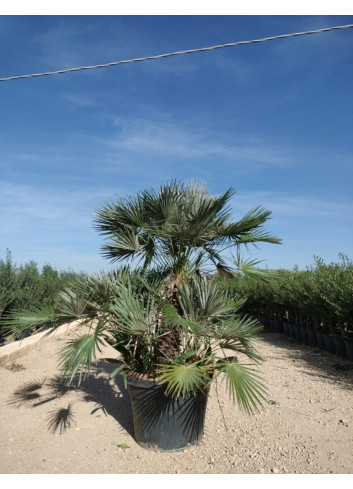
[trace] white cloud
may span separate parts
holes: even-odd
[[[246,165],[250,162],[261,164],[283,166],[287,164],[284,147],[254,138],[241,136],[235,137],[233,132],[227,131],[215,131],[210,127],[198,120],[178,124],[168,120],[164,122],[160,120],[130,120],[115,118],[115,125],[119,127],[119,133],[107,141],[108,145],[138,153],[155,153],[165,155],[172,155],[179,158],[188,159],[207,157],[216,157]]]
[[[66,92],[61,95],[64,100],[64,101],[68,103],[68,105],[75,107],[96,107],[98,102],[97,103],[97,98],[96,94],[85,92],[87,93],[77,92]]]
[[[78,271],[83,270],[93,272],[105,268],[109,268],[109,262],[100,257],[99,249],[103,242],[103,238],[93,229],[93,211],[106,200],[109,189],[105,188],[89,188],[77,190],[2,182],[2,196],[0,208],[0,220],[4,231],[0,236],[0,256],[3,256],[7,247],[12,252],[14,261],[20,264],[33,259],[41,266],[46,263],[52,264],[55,268],[62,269],[72,268]]]
[[[87,249],[95,242],[97,248],[102,239],[93,228],[93,213],[107,198],[108,189],[100,188],[88,188],[79,191],[60,188],[48,187],[21,184],[13,184],[2,182],[2,197],[0,209],[0,219],[5,233],[1,233],[0,242],[0,250],[18,248],[27,248],[27,250],[46,249],[49,254],[51,249],[60,246],[62,251],[80,247]]]
[[[338,202],[335,200],[322,199],[308,195],[291,195],[287,192],[243,191],[235,195],[233,203],[234,209],[248,210],[252,207],[260,205],[272,210],[273,216],[276,220],[285,220],[289,223],[291,218],[302,218],[303,220],[312,219],[312,225],[315,226],[315,219],[326,219],[330,221],[335,220],[346,220],[353,219],[351,216],[351,211],[353,203],[348,201]]]

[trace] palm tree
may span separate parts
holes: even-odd
[[[142,263],[143,271],[156,264],[168,278],[164,292],[164,296],[181,315],[178,286],[182,284],[185,278],[199,272],[207,263],[215,265],[220,275],[231,275],[231,270],[226,265],[223,252],[227,249],[238,248],[242,244],[247,245],[259,242],[280,243],[280,239],[262,230],[262,226],[270,217],[271,211],[258,207],[253,208],[239,220],[235,221],[232,217],[230,202],[236,192],[231,188],[219,196],[212,195],[204,185],[172,181],[162,186],[158,190],[146,189],[133,196],[124,197],[107,203],[95,213],[95,228],[106,237],[109,243],[102,246],[104,256],[114,262],[136,260]],[[166,354],[173,359],[178,355],[180,336],[167,328],[161,340]],[[246,264],[238,260],[237,267],[245,272],[252,272]]]
[[[231,297],[227,291],[218,287],[215,278],[204,272],[206,264],[213,264],[216,270],[226,271],[228,276],[234,272],[227,265],[223,254],[225,250],[259,242],[279,243],[280,239],[269,234],[261,228],[272,212],[257,206],[236,222],[231,218],[230,200],[235,193],[231,188],[220,196],[212,196],[204,185],[172,182],[155,191],[149,190],[105,204],[95,215],[95,226],[109,241],[103,247],[103,254],[112,261],[141,260],[140,268],[124,268],[117,272],[92,276],[78,283],[76,289],[68,289],[60,294],[54,307],[29,311],[13,311],[6,319],[16,334],[31,326],[43,326],[50,323],[55,327],[77,319],[91,327],[91,331],[68,344],[61,353],[63,371],[70,381],[86,374],[105,340],[121,353],[122,363],[115,372],[145,374],[167,385],[167,393],[180,396],[207,385],[221,373],[225,374],[230,395],[247,411],[251,412],[264,398],[264,388],[258,375],[245,360],[256,363],[262,360],[250,341],[262,327],[259,323],[238,313],[245,300]],[[236,266],[251,277],[254,273],[253,266],[257,261],[241,261],[238,255]]]

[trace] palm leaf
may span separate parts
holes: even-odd
[[[265,269],[258,268],[257,265],[263,261],[261,260],[246,260],[239,257],[235,264],[238,270],[244,274],[248,278],[261,280],[265,281],[269,281],[276,277],[276,272]]]
[[[174,363],[170,365],[167,364],[158,366],[158,382],[163,383],[167,383],[166,394],[174,396],[185,395],[190,392],[195,392],[196,389],[203,390],[209,383],[211,379],[210,375],[213,370],[212,366],[206,365],[201,366],[197,363],[188,364],[180,363]]]
[[[84,291],[76,291],[68,288],[63,291],[59,293],[58,301],[56,309],[60,310],[60,318],[66,318],[67,322],[86,317],[91,317],[96,314],[96,310],[94,306],[90,303],[87,296]]]
[[[257,242],[264,242],[276,244],[280,244],[282,243],[282,239],[278,237],[274,236],[273,237],[270,233],[263,231],[259,231],[254,230],[247,232],[236,238],[237,245],[238,244],[253,244]]]
[[[255,319],[250,318],[246,316],[238,315],[234,317],[220,323],[218,327],[214,329],[214,334],[215,338],[228,340],[249,339],[254,338],[257,334],[263,330],[263,326],[260,322]]]
[[[154,299],[149,295],[145,303],[132,293],[131,286],[127,287],[121,286],[119,292],[119,296],[115,298],[115,302],[111,304],[110,311],[113,315],[112,321],[119,330],[134,335],[143,335],[148,330],[149,326],[153,320],[154,314]]]
[[[101,346],[105,346],[103,340],[106,327],[104,320],[101,317],[98,321],[93,334],[86,334],[76,340],[70,342],[61,350],[61,367],[63,372],[63,376],[67,379],[68,383],[72,382],[77,373],[79,374],[78,382],[79,386],[83,378],[86,378],[90,370],[92,361],[96,360],[97,349],[101,353]]]
[[[181,295],[180,302],[183,312],[185,318],[194,322],[205,324],[220,320],[236,313],[242,306],[245,302],[245,299],[234,300],[230,295],[222,291],[218,286],[217,281],[211,280],[206,277],[194,277],[185,283],[179,289]]]
[[[170,326],[182,327],[185,333],[186,333],[190,330],[194,335],[198,337],[210,335],[210,330],[206,327],[196,322],[186,319],[179,315],[173,306],[166,301],[161,304],[161,310],[164,323]]]
[[[248,367],[240,364],[236,361],[231,361],[225,360],[221,369],[225,374],[227,389],[232,400],[237,403],[239,407],[249,414],[259,410],[265,398],[266,389],[263,380],[254,369]]]
[[[34,327],[39,327],[39,330],[48,325],[54,325],[58,318],[53,307],[45,307],[40,309],[26,310],[14,310],[3,316],[1,323],[5,325],[4,330],[11,332],[16,338],[27,329]]]

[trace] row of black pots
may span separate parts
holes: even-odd
[[[340,357],[346,358],[351,361],[353,361],[353,341],[338,336],[334,336],[319,330],[303,327],[297,324],[292,324],[284,321],[278,318],[276,319],[269,319],[265,317],[258,318],[266,328],[294,339],[307,344],[318,347]]]
[[[31,328],[27,328],[27,329],[23,331],[20,335],[15,338],[15,341],[20,341],[31,336],[33,332]],[[51,327],[51,323],[49,323],[49,324],[45,326],[41,326],[40,329],[41,331],[49,329]],[[35,330],[38,330],[39,328],[40,327],[35,327]]]

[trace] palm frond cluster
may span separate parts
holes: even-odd
[[[204,265],[206,261],[224,263],[220,249],[240,244],[263,242],[277,243],[281,240],[262,230],[263,225],[271,215],[271,211],[258,207],[252,209],[238,221],[233,220],[230,202],[235,193],[232,188],[219,196],[215,196],[203,185],[173,181],[160,187],[158,191],[151,189],[143,190],[136,195],[118,199],[107,203],[95,213],[95,228],[106,237],[109,243],[102,246],[104,256],[113,261],[120,261],[128,259],[137,259],[143,262],[143,269],[153,264],[175,279],[183,279],[186,272],[193,273]]]

